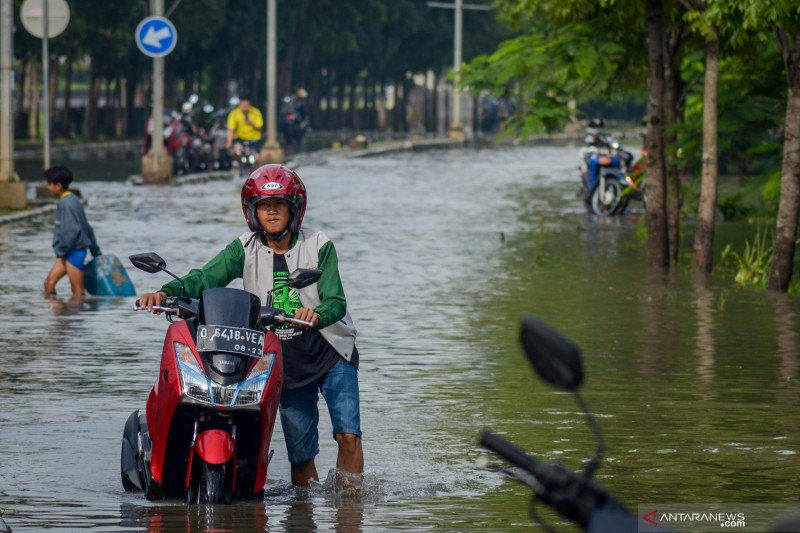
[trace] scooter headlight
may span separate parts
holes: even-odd
[[[237,387],[238,389],[233,401],[233,405],[251,405],[260,403],[268,380],[271,374],[276,354],[275,352],[264,353],[261,358],[249,373],[246,379]]]
[[[228,407],[251,405],[260,403],[274,364],[276,352],[270,352],[263,355],[249,373],[243,382],[226,386],[221,385],[209,379],[205,374],[200,364],[189,347],[181,343],[175,342],[174,346],[181,380],[182,394],[190,398],[204,403]]]
[[[205,375],[200,364],[189,347],[179,342],[174,342],[175,353],[180,375],[182,392],[185,395],[197,400],[207,403],[211,403],[211,394],[209,380]]]

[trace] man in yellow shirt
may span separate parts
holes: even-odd
[[[256,107],[252,106],[249,97],[244,96],[240,98],[238,106],[233,109],[228,115],[227,120],[227,131],[226,148],[230,150],[233,145],[235,155],[240,158],[242,151],[242,145],[246,145],[256,161],[261,148],[262,142],[261,129],[264,125],[262,114]]]

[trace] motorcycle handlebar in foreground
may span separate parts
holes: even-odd
[[[485,430],[480,437],[479,444],[507,463],[510,467],[484,461],[481,466],[499,472],[527,485],[534,491],[534,503],[538,501],[548,505],[561,516],[592,532],[610,531],[621,532],[638,530],[636,520],[621,502],[593,479],[593,472],[599,467],[603,450],[603,437],[599,426],[578,392],[583,380],[582,362],[579,349],[570,341],[542,322],[527,316],[523,321],[521,331],[521,341],[531,363],[541,378],[551,384],[574,394],[597,438],[597,449],[582,472],[577,472],[558,462],[543,462],[491,431]],[[554,531],[539,518],[532,503],[531,508],[531,517],[548,531]]]

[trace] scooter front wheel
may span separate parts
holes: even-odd
[[[203,462],[201,478],[197,494],[197,503],[204,504],[215,504],[222,503],[227,504],[231,503],[232,497],[231,491],[226,486],[227,470],[225,465],[214,465]]]
[[[622,187],[621,183],[616,179],[606,177],[604,181],[604,187],[602,182],[597,185],[593,191],[590,201],[590,205],[593,213],[599,216],[609,216],[617,213],[617,210],[621,201]]]

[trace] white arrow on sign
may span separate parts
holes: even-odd
[[[163,27],[156,31],[152,26],[151,26],[142,40],[143,43],[150,46],[161,48],[161,41],[164,39],[170,38],[172,34],[168,27]]]

